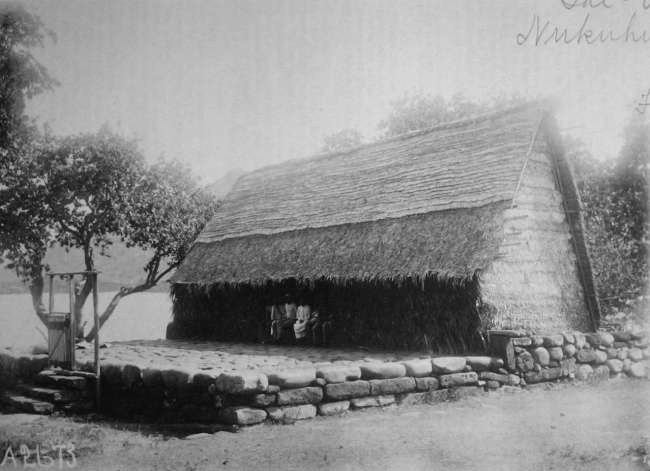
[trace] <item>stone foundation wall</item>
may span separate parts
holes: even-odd
[[[584,333],[576,332],[547,335],[535,335],[531,332],[519,331],[490,331],[491,353],[503,357],[506,369],[519,375],[524,384],[532,384],[567,377],[581,381],[594,376],[606,379],[626,375],[633,378],[647,378],[650,367],[650,337],[647,331],[630,332],[608,332]]]
[[[449,357],[425,357],[402,361],[382,361],[369,358],[363,361],[343,361],[264,373],[253,370],[217,374],[162,366],[143,368],[129,364],[103,364],[101,369],[102,411],[131,419],[156,419],[169,423],[188,423],[250,425],[265,421],[290,422],[314,417],[339,414],[347,410],[390,405],[434,403],[485,393],[511,393],[549,382],[630,377],[648,379],[650,371],[650,337],[647,332],[603,332],[584,334],[578,332],[549,335],[537,335],[522,331],[491,331],[490,336],[491,356]],[[45,378],[69,373],[49,370],[42,356],[18,356],[3,352],[0,356],[0,386],[6,387],[29,381],[47,383]]]

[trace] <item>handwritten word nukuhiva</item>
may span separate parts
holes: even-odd
[[[637,16],[634,12],[630,18],[626,28],[616,31],[612,30],[606,31],[605,30],[595,31],[589,27],[590,15],[586,15],[580,28],[571,32],[566,28],[552,27],[550,21],[546,21],[542,26],[542,21],[538,15],[534,14],[532,23],[529,30],[526,34],[519,33],[517,36],[517,45],[523,45],[528,42],[537,46],[542,45],[546,45],[550,42],[569,44],[573,43],[578,44],[586,44],[590,45],[598,42],[603,43],[609,42],[634,43],[646,43],[650,42],[650,34],[646,30],[638,31],[634,28]]]
[[[37,445],[35,449],[31,450],[27,445],[21,445],[15,454],[11,447],[7,448],[4,454],[4,458],[0,464],[0,469],[23,468],[33,468],[37,467],[49,468],[58,463],[58,468],[63,470],[65,462],[66,468],[75,468],[77,463],[74,444],[62,445],[56,445],[52,443],[50,451],[54,451],[58,459],[46,455],[44,450]]]

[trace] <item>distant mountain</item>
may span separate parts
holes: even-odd
[[[230,191],[239,177],[243,175],[248,172],[241,169],[234,169],[227,173],[226,175],[205,187],[210,193],[219,199],[223,199]]]
[[[129,248],[117,238],[108,250],[110,258],[96,254],[95,260],[96,269],[101,272],[99,276],[99,291],[116,291],[123,286],[135,286],[145,281],[146,275],[143,269],[153,253],[136,248]],[[46,261],[52,271],[58,272],[75,271],[81,271],[85,269],[83,261],[83,252],[79,250],[71,250],[67,252],[58,246],[48,249],[46,256]],[[28,289],[13,272],[0,265],[0,294],[21,293],[29,293]],[[163,279],[159,285],[150,291],[154,292],[167,291],[168,285]],[[166,266],[161,262],[161,269]]]

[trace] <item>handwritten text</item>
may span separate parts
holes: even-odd
[[[54,451],[58,459],[50,457],[46,452],[37,445],[35,449],[31,450],[28,446],[23,444],[19,448],[15,454],[11,446],[6,449],[3,460],[0,463],[0,468],[8,468],[11,464],[13,468],[34,468],[37,466],[46,468],[50,468],[58,462],[58,468],[63,470],[64,462],[67,468],[74,468],[77,463],[75,452],[75,448],[74,444],[60,445],[51,444],[50,452]]]
[[[637,18],[636,13],[632,13],[626,28],[617,33],[613,30],[605,31],[606,30],[595,31],[589,27],[590,15],[586,15],[579,29],[571,32],[567,28],[553,27],[549,21],[543,22],[537,14],[534,14],[532,23],[527,33],[517,35],[517,41],[518,45],[523,45],[529,42],[536,46],[549,44],[551,42],[569,44],[573,43],[578,44],[593,44],[597,42],[603,43],[610,42],[623,42],[646,43],[650,42],[650,34],[646,31],[636,31],[634,27]]]

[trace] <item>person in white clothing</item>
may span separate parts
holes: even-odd
[[[309,306],[301,299],[299,305],[297,309],[297,319],[293,326],[296,339],[298,343],[307,336],[307,327],[308,323],[311,319],[311,310]]]
[[[285,309],[286,313],[285,318],[278,322],[277,329],[276,340],[279,340],[281,338],[283,329],[287,329],[293,326],[296,321],[297,311],[297,307],[290,295],[286,295],[286,300]]]

